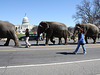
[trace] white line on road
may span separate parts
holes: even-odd
[[[24,65],[14,66],[10,66],[0,67],[0,69],[7,68],[18,68],[31,67],[35,67],[48,66],[61,65],[69,64],[82,63],[87,62],[100,61],[100,59],[93,59],[89,60],[85,60],[77,61],[67,62],[55,63],[46,64],[42,64],[30,65]]]

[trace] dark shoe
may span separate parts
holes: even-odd
[[[24,47],[27,48],[28,48],[28,46]]]

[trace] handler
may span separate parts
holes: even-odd
[[[26,42],[26,48],[30,47],[32,45],[28,42],[29,38],[29,29],[26,29],[25,36],[26,34],[25,44]]]
[[[78,37],[78,45],[76,49],[76,50],[72,53],[77,54],[78,50],[80,46],[81,44],[83,49],[83,54],[86,54],[86,50],[84,46],[85,44],[84,36],[83,31],[83,29],[78,26],[79,30]]]

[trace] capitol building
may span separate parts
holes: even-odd
[[[22,21],[22,24],[20,25],[15,25],[17,33],[18,34],[25,34],[25,30],[28,28],[30,32],[32,28],[36,26],[35,25],[31,25],[30,26],[29,21],[25,13],[25,16]]]

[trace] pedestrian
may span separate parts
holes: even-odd
[[[26,36],[25,40],[26,46],[26,48],[30,47],[32,45],[28,42],[29,38],[29,29],[26,29],[25,36]]]
[[[77,28],[79,29],[78,38],[78,45],[76,49],[76,50],[72,53],[77,54],[78,50],[80,46],[81,44],[83,49],[83,54],[86,54],[86,50],[84,46],[85,44],[84,36],[83,31],[83,29],[78,26]]]
[[[42,41],[43,39],[43,33],[41,33],[40,36],[39,40]]]

